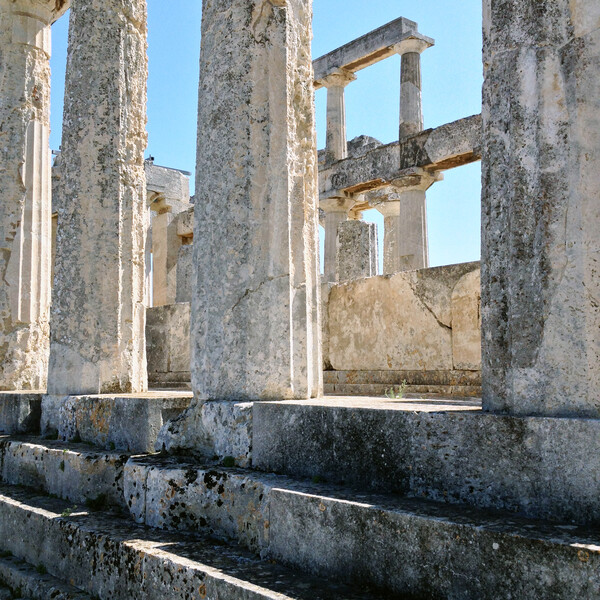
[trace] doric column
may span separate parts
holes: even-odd
[[[312,0],[229,0],[226,13],[219,2],[204,2],[202,25],[194,241],[194,264],[198,275],[192,301],[192,383],[196,400],[255,400],[308,398],[320,395],[322,388],[320,349],[316,147],[314,130],[313,73],[310,57]],[[193,417],[199,405],[194,405],[186,415]]]
[[[337,274],[339,281],[353,280],[377,275],[378,252],[377,243],[377,227],[375,223],[370,223],[360,220],[351,220],[339,223],[337,238],[338,245],[337,252]]]
[[[557,0],[548,4],[532,0],[484,1],[484,61],[482,191],[482,273],[483,403],[486,410],[522,415],[566,416],[600,418],[600,358],[600,256],[598,239],[600,228],[600,18],[597,0]]]
[[[420,54],[426,49],[432,46],[432,41],[428,38],[412,36],[397,45],[397,51],[401,56],[400,120],[399,139],[415,135],[423,130],[422,97],[421,68],[421,59]]]
[[[435,181],[434,177],[427,175],[422,175],[420,184],[404,188],[385,188],[370,195],[370,200],[374,206],[384,217],[384,249],[383,274],[389,274],[401,271],[421,269],[429,267],[426,197],[426,191]]]
[[[351,82],[356,80],[356,76],[351,72],[339,68],[335,73],[331,74],[320,81],[327,89],[326,138],[326,162],[333,162],[347,158],[346,114],[345,107],[345,87]]]
[[[65,10],[57,10],[55,1],[31,0],[0,0],[0,390],[21,390],[42,389],[46,385],[49,333],[48,325],[51,281],[51,186],[49,138],[51,25]]]
[[[338,226],[343,222],[348,220],[348,212],[356,202],[353,198],[330,198],[320,201],[320,208],[325,212],[324,227],[325,231],[324,254],[324,271],[323,282],[334,282],[338,281],[337,268],[337,238]]]
[[[61,161],[63,172],[58,210],[57,250],[51,319],[51,339],[48,393],[56,395],[145,391],[147,387],[144,324],[145,239],[148,218],[144,169],[147,64],[146,53],[146,0],[72,0]]]

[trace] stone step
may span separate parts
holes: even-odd
[[[137,521],[156,528],[194,530],[237,542],[259,554],[311,573],[353,583],[366,582],[391,593],[409,592],[419,598],[446,598],[501,599],[550,597],[560,599],[600,598],[600,530],[531,520],[504,512],[482,510],[384,494],[367,494],[328,484],[296,481],[286,477],[214,466],[199,467],[196,463],[168,457],[132,457],[125,467],[124,484],[127,503]]]
[[[24,486],[45,492],[81,505],[125,507],[123,483],[124,466],[131,455],[118,452],[109,452],[81,443],[76,444],[30,437],[17,438],[5,436],[0,438],[0,479],[5,483]]]
[[[40,432],[40,423],[42,398],[44,393],[40,392],[0,392],[0,434],[34,434]]]
[[[300,570],[345,581],[370,584],[400,594],[409,592],[417,597],[488,598],[543,597],[545,587],[553,590],[553,598],[594,598],[600,591],[600,531],[596,528],[550,524],[496,511],[487,511],[383,494],[370,494],[327,483],[295,480],[288,477],[210,464],[199,466],[197,461],[158,455],[131,457],[123,467],[124,455],[98,455],[93,449],[54,442],[31,443],[18,440],[2,440],[2,453],[12,468],[2,467],[12,483],[25,483],[69,497],[72,505],[86,506],[86,495],[107,497],[119,507],[126,506],[137,522],[157,529],[193,532],[244,546],[264,558],[275,559]],[[90,463],[88,487],[94,492],[77,492],[77,486],[62,485],[59,478],[70,469],[75,473]],[[66,450],[68,469],[61,471],[59,460]],[[455,582],[462,582],[458,593]]]
[[[600,524],[600,420],[582,419],[502,416],[482,412],[480,402],[474,399],[400,399],[327,397],[321,400],[255,403],[253,409],[252,468],[299,477],[318,477],[327,481],[438,501],[513,511],[529,517],[586,524]]]
[[[82,441],[91,443],[104,448],[113,448],[130,452],[153,452],[160,429],[167,421],[176,417],[189,406],[192,396],[190,391],[154,391],[141,394],[99,395],[58,397],[45,395],[42,401],[41,432],[45,435],[54,435],[64,441]]]
[[[90,595],[54,577],[46,572],[43,565],[34,566],[24,561],[11,556],[0,557],[0,581],[10,589],[11,594],[9,598],[28,600],[93,600]]]
[[[102,511],[95,513],[84,511],[63,500],[40,495],[16,486],[0,486],[0,548],[33,565],[39,565],[53,575],[102,600],[129,600],[134,597],[149,600],[186,600],[192,598],[240,600],[290,600],[364,600],[384,597],[371,590],[331,583],[320,577],[307,577],[272,562],[261,561],[248,552],[207,538],[181,533],[158,532],[136,525],[116,514]]]
[[[407,394],[440,394],[454,396],[481,396],[481,375],[479,371],[466,371],[462,370],[444,371],[416,371],[412,370],[398,371],[324,371],[324,392],[329,395],[350,396],[386,396],[401,388]]]

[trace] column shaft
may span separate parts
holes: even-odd
[[[54,294],[51,317],[51,342],[48,393],[55,395],[144,391],[146,387],[144,280],[145,276],[145,241],[147,225],[146,191],[143,156],[146,145],[146,0],[72,0],[63,138],[61,193],[58,209],[57,247]]]
[[[400,129],[399,133],[400,139],[419,133],[423,130],[422,99],[421,68],[421,58],[419,52],[407,52],[402,55],[401,64],[401,86],[400,109]]]
[[[277,3],[263,0],[232,0],[225,14],[219,3],[205,3],[203,11],[194,248],[197,283],[192,302],[192,383],[196,398],[220,400],[306,398],[320,395],[322,387],[320,348],[317,213],[316,149],[310,52],[312,0],[289,0]]]
[[[1,200],[0,205],[0,390],[40,389],[45,387],[48,356],[51,253],[51,190],[49,136],[51,24],[56,16],[54,2],[15,1],[0,0],[0,186]]]
[[[485,410],[527,415],[600,417],[598,390],[600,386],[600,276],[599,272],[600,186],[600,25],[597,0],[558,0],[541,9],[537,0],[513,0],[501,3],[484,0],[484,55],[485,73],[483,113],[482,274],[483,401]]]

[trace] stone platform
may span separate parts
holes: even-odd
[[[106,448],[125,450],[133,452],[153,452],[160,429],[168,421],[176,417],[188,407],[192,398],[191,392],[179,391],[152,391],[143,394],[95,395],[73,396],[63,397],[45,395],[42,401],[41,428],[42,434],[54,436],[65,441],[72,440],[84,441]]]
[[[434,500],[517,512],[531,517],[600,524],[600,420],[584,419],[503,416],[482,412],[479,399],[441,397],[389,399],[379,397],[363,398],[329,397],[319,400],[287,402],[256,402],[253,411],[253,468],[300,477],[318,477],[328,481]]]

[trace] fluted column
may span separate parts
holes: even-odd
[[[49,139],[51,24],[67,9],[58,10],[56,1],[28,0],[0,0],[0,340],[0,390],[27,390],[44,388],[46,384],[49,335],[48,325],[51,281],[51,188]]]
[[[148,218],[144,161],[146,142],[146,0],[72,0],[62,150],[61,156],[63,175],[60,184],[54,293],[51,316],[51,339],[48,393],[54,395],[131,392],[143,392],[147,387],[145,348],[145,242]]]

